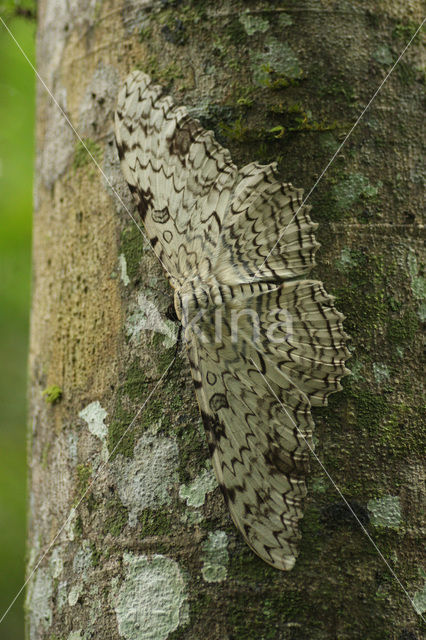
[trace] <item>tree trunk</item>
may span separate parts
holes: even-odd
[[[312,459],[299,557],[293,570],[285,574],[266,565],[249,550],[233,526],[213,477],[185,353],[181,353],[161,382],[157,383],[174,357],[177,326],[165,316],[173,295],[157,260],[125,209],[135,210],[120,171],[113,135],[112,116],[118,91],[129,69],[141,68],[162,84],[229,148],[236,164],[278,160],[282,177],[308,193],[421,21],[421,1],[298,2],[224,0],[220,2],[147,0],[62,3],[39,1],[38,70],[85,143],[80,142],[39,83],[34,235],[34,275],[30,367],[30,458],[31,470],[27,615],[29,639],[226,640],[420,639],[420,612],[426,607],[420,556],[422,431],[418,401],[421,384],[419,324],[424,317],[424,282],[419,271],[421,186],[420,139],[422,76],[419,34],[309,198],[321,245],[316,274],[346,316],[346,330],[352,335],[351,375],[325,409],[315,411],[316,454],[371,536],[369,540],[316,459]],[[85,145],[102,169],[104,177],[86,152]]]

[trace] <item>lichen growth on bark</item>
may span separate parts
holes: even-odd
[[[206,582],[221,582],[225,580],[227,576],[227,566],[229,561],[229,557],[227,549],[228,543],[226,532],[217,530],[219,531],[210,532],[203,546],[203,562],[202,573],[203,577]]]
[[[376,526],[393,527],[397,527],[401,524],[402,520],[400,501],[398,496],[382,496],[384,497],[371,500],[367,503],[367,507],[371,514],[371,523]]]
[[[181,485],[179,492],[179,496],[186,501],[188,506],[199,507],[204,504],[206,494],[217,487],[217,481],[212,469],[208,469],[198,476],[188,485]]]
[[[173,485],[177,480],[178,450],[176,442],[170,438],[163,438],[145,433],[135,444],[133,459],[128,460],[119,454],[114,460],[113,473],[117,487],[117,491],[122,503],[128,510],[129,525],[134,527],[137,522],[137,517],[145,508],[160,507],[170,502],[170,492]]]
[[[415,30],[417,3],[392,2],[339,7],[327,3],[317,12],[293,2],[283,8],[274,3],[253,3],[236,2],[125,2],[118,14],[102,3],[68,5],[40,1],[40,70],[71,119],[83,126],[83,134],[120,200],[92,165],[58,112],[39,96],[37,208],[34,229],[35,282],[31,356],[33,497],[30,527],[33,556],[47,544],[68,506],[74,505],[59,554],[45,576],[37,633],[42,638],[96,635],[148,638],[162,633],[170,640],[264,639],[321,640],[332,633],[344,640],[360,637],[378,640],[418,633],[418,618],[362,531],[352,523],[322,468],[312,459],[312,475],[302,527],[301,553],[291,575],[278,573],[258,559],[235,532],[218,489],[211,490],[205,464],[208,452],[183,351],[148,401],[158,379],[175,357],[176,326],[164,317],[173,296],[151,251],[128,213],[138,216],[122,177],[113,138],[111,113],[116,88],[131,67],[146,70],[229,148],[236,163],[278,161],[283,179],[310,190],[389,68],[389,64]],[[352,375],[344,383],[344,391],[331,397],[329,406],[315,411],[317,455],[364,520],[371,536],[421,608],[423,594],[415,560],[421,485],[418,466],[424,444],[419,398],[419,324],[424,315],[424,282],[421,270],[419,108],[423,81],[416,40],[309,197],[321,247],[314,277],[320,277],[346,316],[345,327],[352,337]],[[95,591],[76,578],[72,558],[79,558],[84,540],[90,543],[90,565]],[[379,504],[386,496],[399,499],[401,523],[392,510],[392,527],[374,524]],[[143,464],[166,451],[166,482],[157,484]],[[64,391],[63,401],[47,408],[41,394],[52,380]],[[53,469],[64,473],[66,488],[59,503],[49,484]],[[94,421],[81,412],[96,401],[107,415]],[[167,613],[144,624],[148,600]],[[80,505],[76,504],[102,464],[102,455],[110,460]],[[117,601],[106,598],[110,585]]]
[[[152,557],[142,556],[127,553],[123,556],[125,573],[123,582],[117,592],[115,608],[120,636],[128,640],[166,640],[171,632],[187,622],[186,589],[185,581],[177,563],[166,557],[157,554]]]

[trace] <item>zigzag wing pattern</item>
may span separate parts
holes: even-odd
[[[228,150],[220,146],[214,138],[212,132],[204,130],[198,121],[190,118],[185,107],[176,107],[169,96],[163,96],[163,88],[153,84],[147,74],[135,71],[127,78],[118,98],[118,104],[115,116],[115,128],[117,144],[123,173],[136,199],[140,215],[154,250],[168,271],[169,277],[177,279],[180,284],[194,273],[195,264],[200,272],[208,272],[211,268],[210,259],[218,237],[225,211],[237,173]]]
[[[190,118],[184,107],[176,107],[146,75],[137,71],[129,76],[120,94],[116,118],[116,136],[124,175],[135,196],[147,233],[175,288],[176,312],[182,323],[193,379],[211,453],[213,467],[234,522],[251,548],[264,560],[280,570],[292,569],[298,553],[299,522],[302,517],[313,429],[311,406],[326,404],[328,395],[340,389],[340,379],[349,372],[344,365],[349,355],[341,315],[319,281],[305,279],[313,265],[318,244],[313,234],[317,226],[309,217],[309,208],[303,204],[302,191],[277,181],[275,165],[249,164],[238,172],[229,155],[197,121]]]
[[[220,280],[227,283],[244,282],[252,282],[258,280],[271,280],[275,281],[303,275],[314,266],[314,255],[319,245],[314,236],[314,232],[318,225],[309,218],[309,207],[302,204],[302,190],[293,188],[291,184],[278,182],[275,175],[276,168],[275,164],[263,166],[254,163],[243,168],[243,177],[236,189],[230,207],[230,213],[227,217],[219,244],[219,253],[216,272]]]
[[[305,477],[309,467],[308,453],[312,446],[313,422],[310,411],[311,404],[326,404],[327,395],[340,388],[338,379],[347,372],[344,363],[347,353],[341,321],[343,316],[334,308],[332,300],[318,282],[305,280],[280,285],[260,284],[236,286],[220,317],[220,323],[207,311],[190,340],[189,355],[214,469],[232,517],[250,547],[269,564],[284,570],[292,569],[298,553],[297,544],[300,537],[298,523],[303,514],[303,499],[306,494]]]

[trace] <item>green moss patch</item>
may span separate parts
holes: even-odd
[[[139,514],[138,519],[141,525],[141,534],[143,538],[151,536],[169,536],[175,527],[175,516],[167,511],[164,507],[157,510],[146,508]]]
[[[134,418],[133,414],[123,408],[121,400],[119,399],[116,406],[111,423],[108,429],[107,443],[111,461],[119,453],[127,457],[132,457],[133,453],[135,438],[135,431],[134,424],[130,426]]]
[[[140,276],[140,265],[144,250],[143,245],[143,238],[138,228],[132,223],[121,234],[120,248],[126,259],[127,274],[133,284]]]
[[[128,509],[117,499],[111,499],[106,502],[104,506],[105,515],[103,522],[103,532],[105,536],[108,533],[114,536],[118,536],[128,521]]]
[[[140,367],[138,359],[134,359],[127,368],[125,381],[121,387],[121,391],[134,401],[139,400],[146,394],[146,389],[149,382],[144,370]]]
[[[334,291],[336,298],[336,307],[346,315],[345,328],[354,339],[358,339],[359,343],[367,343],[378,329],[386,324],[389,311],[386,293],[387,266],[383,256],[377,255],[359,250],[355,250],[343,255],[344,261],[343,267],[346,275],[345,282],[337,286]]]
[[[74,169],[77,170],[86,166],[93,162],[93,158],[99,164],[102,158],[102,148],[95,142],[89,138],[77,142],[75,149],[73,164]]]
[[[407,309],[403,311],[396,317],[395,316],[390,318],[387,330],[387,338],[391,344],[399,345],[403,345],[411,343],[416,335],[420,327],[419,319],[416,313],[411,309]]]
[[[88,487],[90,479],[92,475],[92,468],[90,464],[80,464],[76,466],[77,482],[77,492],[79,496],[84,495]]]
[[[46,403],[50,404],[54,404],[59,402],[62,397],[63,393],[62,389],[58,385],[53,385],[43,390],[42,394],[45,398]]]

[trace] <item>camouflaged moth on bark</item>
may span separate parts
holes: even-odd
[[[344,363],[349,356],[342,318],[320,281],[307,279],[318,247],[314,234],[316,228],[302,199],[302,191],[276,179],[276,164],[262,165],[254,162],[238,170],[228,152],[182,106],[175,106],[171,98],[143,72],[131,73],[119,95],[115,121],[116,138],[123,173],[136,201],[147,235],[175,291],[175,309],[182,326],[190,366],[216,476],[234,522],[248,544],[264,561],[279,569],[291,570],[298,554],[299,522],[302,518],[313,426],[311,407],[326,405],[328,395],[340,389],[340,379],[348,372]]]

